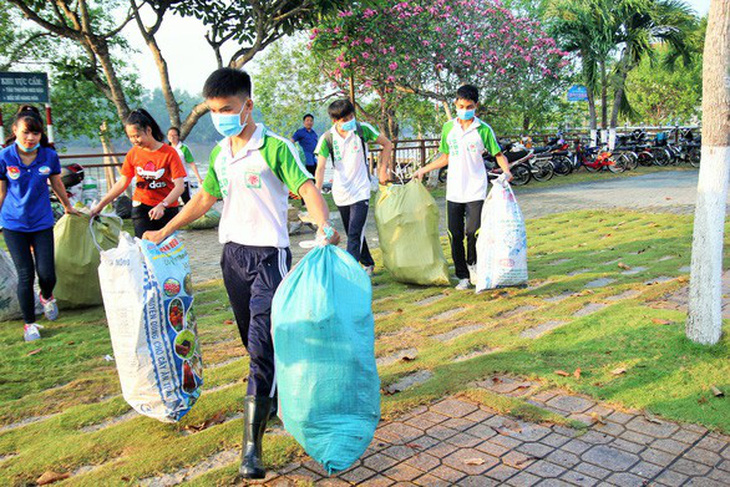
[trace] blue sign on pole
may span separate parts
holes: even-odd
[[[46,73],[8,72],[0,72],[0,103],[49,103],[49,99],[48,78]]]
[[[587,87],[580,85],[574,85],[568,90],[567,95],[567,100],[570,102],[585,101],[589,100],[588,99]]]

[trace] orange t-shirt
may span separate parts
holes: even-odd
[[[130,179],[136,178],[136,186],[133,196],[133,200],[149,206],[157,206],[174,189],[173,179],[184,178],[187,174],[176,150],[165,143],[160,148],[154,151],[150,151],[134,146],[127,154],[120,173]],[[170,207],[179,206],[176,200]]]

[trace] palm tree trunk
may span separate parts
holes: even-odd
[[[712,0],[710,8],[704,51],[703,76],[703,97],[702,150],[692,248],[688,317],[686,325],[686,335],[692,341],[703,344],[716,344],[720,340],[722,325],[722,271],[724,226],[730,169],[730,87],[727,76],[730,71],[730,0]]]
[[[603,130],[606,130],[608,128],[608,124],[607,109],[608,105],[607,98],[608,84],[606,66],[605,61],[601,61],[600,63],[601,77],[601,125]]]
[[[589,118],[590,132],[592,145],[596,146],[597,142],[597,115],[595,103],[595,97],[593,92],[589,89],[587,92],[589,113]]]

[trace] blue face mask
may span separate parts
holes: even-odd
[[[473,109],[457,109],[457,117],[462,120],[471,120],[474,118],[475,114],[475,110]]]
[[[355,118],[341,124],[340,128],[344,131],[352,131],[356,130],[357,126],[357,122]]]
[[[15,143],[20,150],[26,153],[28,153],[32,152],[36,150],[40,147],[40,143],[37,143],[34,147],[30,148],[27,148],[24,146],[16,139]]]
[[[233,137],[239,135],[247,125],[248,113],[242,123],[240,120],[240,116],[243,112],[245,104],[237,114],[223,114],[211,112],[212,121],[217,131],[224,137]]]

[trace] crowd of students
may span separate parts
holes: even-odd
[[[224,67],[212,73],[205,82],[203,93],[215,128],[223,138],[211,151],[206,177],[202,179],[188,148],[179,142],[179,129],[170,128],[166,145],[161,128],[144,109],[135,110],[125,119],[124,129],[133,146],[126,155],[118,181],[90,212],[96,216],[134,181],[133,218],[135,236],[159,243],[184,226],[203,216],[220,199],[224,203],[218,232],[223,251],[221,262],[223,279],[243,344],[251,357],[245,401],[243,448],[240,474],[245,478],[263,478],[265,473],[261,458],[263,431],[276,400],[276,381],[271,326],[271,306],[274,293],[291,266],[287,215],[289,191],[301,197],[324,243],[338,244],[340,236],[330,223],[328,207],[321,192],[328,163],[333,169],[332,194],[342,219],[348,251],[371,275],[374,263],[365,239],[373,176],[382,184],[388,184],[392,160],[392,143],[373,126],[356,120],[354,106],[347,100],[334,101],[327,109],[333,126],[318,138],[312,129],[313,115],[304,116],[304,126],[291,138],[302,146],[306,159],[301,161],[291,140],[278,136],[253,118],[252,81],[246,72]],[[33,284],[37,272],[41,289],[40,300],[49,321],[59,314],[52,295],[55,281],[53,262],[53,222],[47,180],[68,213],[74,213],[60,178],[60,163],[54,150],[49,146],[38,110],[25,106],[15,116],[12,143],[0,152],[0,224],[19,276],[18,295],[24,315],[26,340],[40,337],[35,322]],[[476,239],[488,178],[480,155],[487,149],[509,177],[509,168],[490,127],[474,115],[479,102],[477,89],[467,84],[456,92],[457,118],[444,124],[439,159],[416,172],[418,178],[448,164],[447,195],[448,226],[459,289],[467,289],[476,259]],[[375,176],[371,175],[367,154],[370,141],[383,146]],[[190,183],[200,182],[200,190],[190,198]],[[186,204],[180,209],[178,201],[182,196]]]

